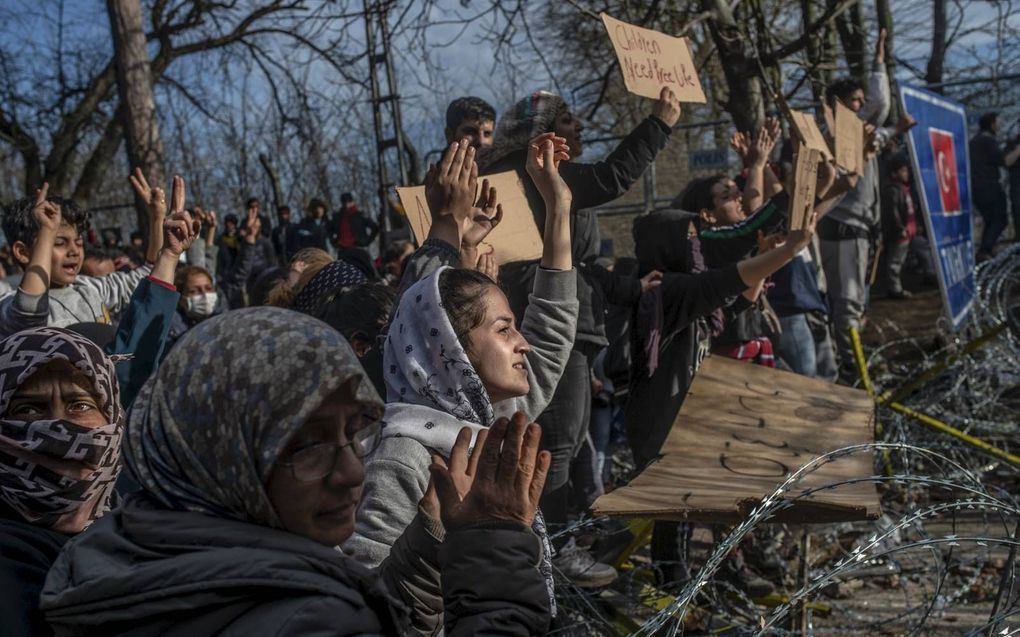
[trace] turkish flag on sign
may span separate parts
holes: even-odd
[[[954,135],[950,132],[931,128],[929,132],[933,156],[933,166],[936,172],[943,215],[951,215],[960,214],[961,210],[959,190],[959,184],[955,152]]]

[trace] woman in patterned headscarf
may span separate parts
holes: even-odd
[[[113,361],[93,342],[68,330],[48,327],[19,332],[0,342],[0,591],[0,633],[7,635],[34,635],[50,633],[38,610],[38,598],[45,576],[63,545],[109,510],[114,486],[121,465],[120,446],[123,419]]]
[[[126,446],[127,460],[143,489],[65,548],[50,573],[40,600],[48,621],[63,634],[174,635],[248,634],[297,635],[398,634],[403,615],[391,605],[389,589],[404,598],[400,583],[412,579],[414,556],[443,556],[435,518],[423,512],[402,540],[407,559],[398,556],[382,570],[383,581],[334,548],[351,534],[364,476],[361,460],[377,439],[382,405],[348,344],[336,330],[313,318],[279,308],[254,308],[207,320],[187,333],[142,390],[130,412]],[[461,614],[449,626],[466,616],[475,630],[461,628],[460,634],[488,633],[487,612],[530,634],[542,631],[548,619],[525,596],[545,592],[539,577],[528,580],[527,568],[538,555],[537,539],[524,529],[457,527],[450,534],[462,563],[498,570],[527,590],[523,599],[514,591],[475,595],[487,585],[452,558],[446,564],[462,577],[445,588]],[[489,543],[494,532],[519,554],[495,554]],[[481,510],[483,521],[498,519]],[[492,597],[510,601],[493,605]],[[455,583],[468,587],[458,594]]]

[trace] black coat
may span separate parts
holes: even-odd
[[[310,217],[306,217],[297,225],[296,232],[296,249],[299,250],[305,248],[318,248],[323,250],[327,250],[328,231],[328,221],[324,218],[318,222]]]
[[[404,606],[390,595],[412,577],[384,562],[378,572],[370,571],[335,549],[294,534],[249,523],[197,513],[165,510],[138,494],[71,541],[52,568],[40,601],[56,635],[107,635],[193,637],[208,635],[318,635],[401,635],[406,625]],[[518,524],[470,527],[450,533],[437,558],[442,569],[447,635],[524,635],[544,633],[549,622],[549,603],[544,581],[536,567],[540,551],[538,538]],[[401,538],[425,533],[421,524],[412,524]]]
[[[883,241],[887,243],[896,243],[902,236],[908,220],[909,208],[908,204],[909,190],[905,191],[901,185],[891,181],[882,188],[882,229]]]
[[[289,264],[289,260],[297,250],[297,224],[289,222],[288,223],[279,225],[272,230],[271,235],[272,243],[280,265],[285,267]]]
[[[713,312],[730,304],[747,288],[734,264],[721,269],[703,271],[704,266],[697,244],[686,238],[690,217],[675,210],[650,214],[637,220],[634,227],[635,249],[642,273],[656,269],[664,272],[662,286],[646,293],[632,323],[632,362],[630,391],[625,412],[625,422],[637,465],[641,467],[657,457],[672,427],[693,379],[708,339],[707,321]],[[651,336],[648,310],[656,303],[661,303],[661,318],[657,368],[650,375],[645,347]]]
[[[14,512],[0,505],[0,594],[0,635],[7,637],[39,637],[53,634],[39,610],[39,598],[47,573],[69,536],[33,525],[23,520]]]
[[[669,140],[671,130],[659,119],[649,116],[629,133],[604,161],[595,163],[565,162],[560,164],[560,174],[572,191],[571,232],[574,264],[578,271],[578,299],[580,304],[576,340],[603,346],[607,344],[604,325],[606,302],[631,306],[640,297],[640,283],[635,279],[615,276],[593,262],[599,255],[599,234],[597,217],[591,209],[608,203],[624,195],[643,174]],[[537,262],[517,262],[501,267],[500,278],[513,311],[520,322],[527,305],[528,296],[532,291]],[[544,232],[545,218],[545,203],[526,171],[526,150],[512,153],[484,169],[484,174],[515,170],[520,176],[540,234]]]

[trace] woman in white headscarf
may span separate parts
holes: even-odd
[[[531,304],[518,329],[505,295],[491,279],[479,272],[443,267],[406,289],[394,314],[385,343],[383,373],[387,389],[384,440],[366,462],[366,484],[354,535],[344,548],[365,564],[376,565],[386,558],[397,537],[412,520],[429,480],[428,468],[432,454],[447,458],[460,430],[466,426],[477,432],[491,427],[497,418],[522,411],[530,421],[541,412],[554,392],[573,343],[577,315],[576,278],[570,257],[569,212],[571,194],[558,174],[558,162],[567,156],[563,142],[548,136],[532,144],[528,171],[543,195],[547,211],[542,262],[531,296]],[[437,250],[437,228],[458,215],[445,210],[457,208],[458,188],[474,199],[476,171],[472,148],[454,143],[438,172],[453,176],[454,188],[442,211],[434,212],[433,230],[424,250]],[[415,582],[424,603],[416,610],[415,627],[427,635],[441,625],[443,607],[438,576]],[[546,577],[552,602],[552,580],[548,542],[539,568]],[[458,231],[443,244],[452,252],[461,243]],[[541,537],[547,537],[540,516],[534,528]]]

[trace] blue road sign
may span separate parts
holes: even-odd
[[[969,168],[967,115],[962,104],[926,90],[906,85],[899,85],[903,109],[917,120],[918,124],[908,133],[908,144],[930,241],[938,267],[938,275],[946,313],[955,331],[964,323],[973,306],[975,291],[973,228]]]

